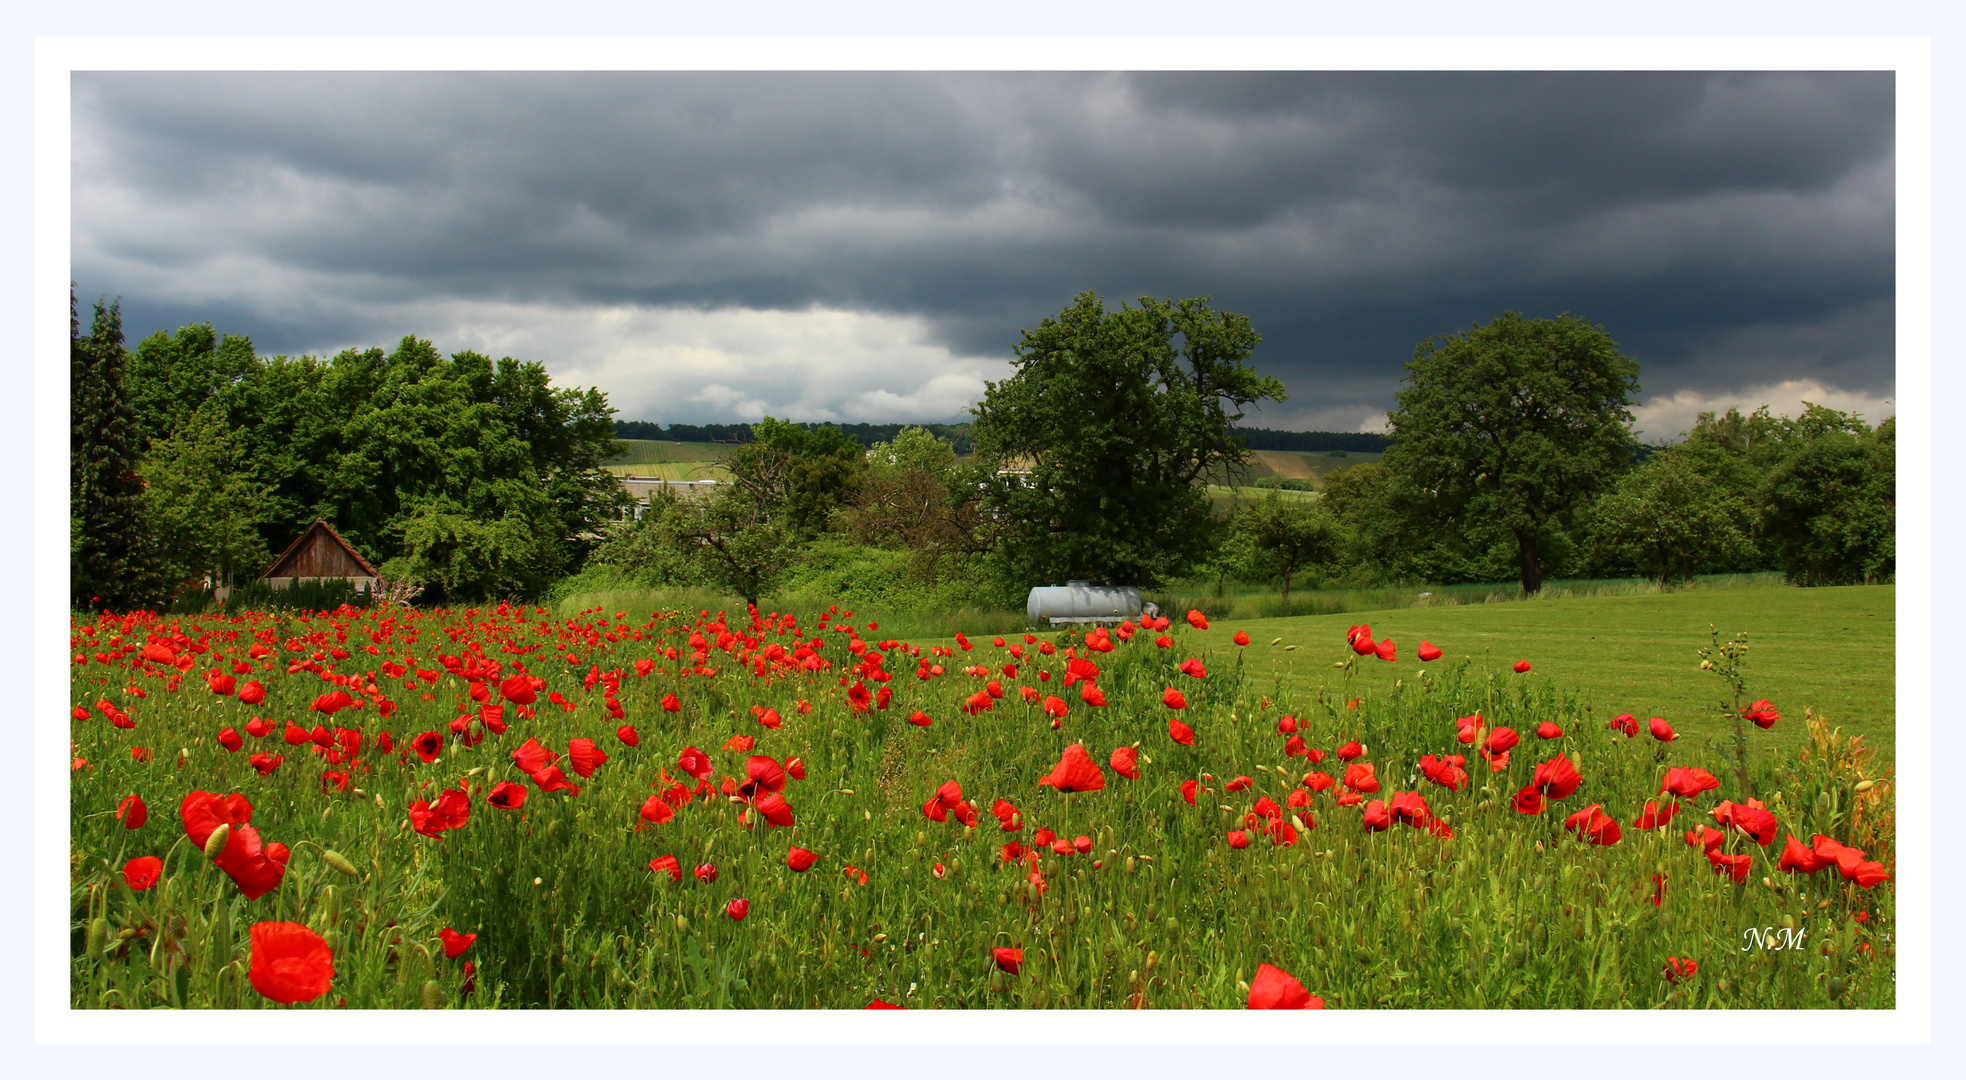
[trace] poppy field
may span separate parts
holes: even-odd
[[[1535,672],[1535,657],[1451,664],[1432,642],[1377,641],[1368,625],[1290,655],[1329,676],[1304,691],[1246,678],[1242,658],[1183,645],[1202,615],[1111,629],[903,643],[851,613],[579,612],[502,607],[71,619],[71,989],[74,1008],[1889,1008],[1894,1006],[1893,787],[1864,746],[1794,704],[1754,698],[1735,641],[1693,642],[1736,718],[1732,743],[1692,749],[1667,718],[1605,713]],[[1808,749],[1779,754],[1764,739],[1776,724],[1806,726]],[[1388,690],[1363,690],[1354,676],[1373,664],[1400,672]]]

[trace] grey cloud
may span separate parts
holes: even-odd
[[[1513,309],[1541,317],[1571,310],[1604,324],[1643,365],[1646,394],[1764,385],[1799,376],[1870,393],[1893,387],[1893,97],[1889,73],[151,73],[83,73],[74,76],[74,272],[84,291],[123,293],[134,331],[210,320],[273,351],[299,351],[392,331],[404,303],[451,301],[803,310],[818,306],[919,317],[954,355],[1004,359],[1017,334],[1088,288],[1108,297],[1212,295],[1219,306],[1248,314],[1265,338],[1258,365],[1284,378],[1304,416],[1384,410],[1417,340]]]

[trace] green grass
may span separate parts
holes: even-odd
[[[1106,708],[1088,707],[1063,686],[1064,656],[1024,655],[993,710],[966,716],[955,705],[1013,658],[980,636],[972,652],[889,654],[891,708],[854,712],[839,681],[860,659],[839,630],[823,632],[828,671],[777,668],[756,679],[741,654],[794,639],[775,624],[685,676],[695,617],[549,620],[531,610],[367,612],[348,618],[77,622],[74,652],[127,651],[72,668],[76,769],[71,774],[71,1006],[266,1008],[248,980],[247,928],[263,919],[307,923],[334,948],[334,988],[304,1008],[523,1007],[546,1008],[861,1008],[875,997],[917,1008],[1240,1008],[1260,962],[1278,965],[1335,1008],[1893,1008],[1894,884],[1861,890],[1828,872],[1792,880],[1773,869],[1774,853],[1737,834],[1724,844],[1754,867],[1740,885],[1718,875],[1680,835],[1741,790],[1714,747],[1623,739],[1596,725],[1575,684],[1591,670],[1522,626],[1626,599],[1411,611],[1373,625],[1410,649],[1438,616],[1514,618],[1512,644],[1541,643],[1536,674],[1491,684],[1448,665],[1369,664],[1350,688],[1358,707],[1292,684],[1277,692],[1258,658],[1220,656],[1231,623],[1199,635],[1178,626],[1167,650],[1144,638],[1096,656]],[[1292,845],[1229,845],[1262,796],[1283,804],[1311,764],[1287,755],[1278,720],[1288,710],[1312,747],[1362,742],[1384,788],[1369,798],[1419,789],[1453,838],[1398,824],[1376,832],[1334,789],[1300,797],[1313,821]],[[1753,784],[1789,834],[1830,834],[1890,863],[1887,787],[1856,799],[1851,763],[1780,755],[1754,733]],[[251,902],[184,840],[175,809],[190,790],[246,793],[259,834],[294,848],[281,885]],[[719,776],[744,776],[747,754],[803,758],[808,775],[784,790],[797,820],[783,829],[739,821],[742,804],[715,791],[646,826],[637,812],[687,745],[704,749]],[[450,718],[476,710],[467,678],[406,674],[460,653],[505,665],[486,690],[523,660],[544,680],[534,715],[470,744],[447,734]],[[1454,792],[1416,777],[1418,756],[1458,751],[1451,718],[1477,710],[1526,732],[1542,717],[1566,727],[1558,743],[1525,742],[1500,773],[1469,757],[1470,782]],[[286,754],[269,777],[213,739],[256,714],[364,731],[348,790],[325,786],[321,756],[272,734],[246,748]],[[485,804],[489,784],[529,785],[512,752],[529,738],[556,749],[596,738],[610,757],[574,794],[533,790],[519,812]],[[1628,825],[1668,765],[1701,765],[1725,779],[1660,830]],[[1558,751],[1577,762],[1585,786],[1538,817],[1515,812],[1509,796]],[[409,804],[465,782],[474,787],[469,822],[434,839],[409,830]],[[1036,784],[1071,742],[1083,742],[1104,771],[1104,790],[1064,794]],[[1277,628],[1304,638],[1289,665],[1321,683],[1343,626],[1304,618]],[[1032,865],[1006,862],[999,849],[1042,828],[1088,838],[1091,854],[1040,853]],[[1595,802],[1627,826],[1617,845],[1590,847],[1565,830],[1564,817]],[[259,707],[207,691],[204,672],[243,662],[268,689]],[[927,819],[921,806],[952,779],[982,815],[975,829]],[[1793,924],[1807,934],[1804,952],[1742,951],[1743,928]],[[147,640],[204,642],[189,671],[131,660]],[[589,673],[619,672],[619,704],[641,741],[623,746]],[[440,738],[435,760],[373,749],[378,729]],[[162,884],[142,893],[115,885],[125,859],[163,857]],[[324,719],[308,710],[337,675],[368,704]],[[1164,687],[1185,690],[1193,746],[1170,739]],[[1069,696],[1062,729],[1020,698],[1020,685]],[[1141,778],[1124,780],[1106,766],[1111,748],[1139,744]],[[113,811],[133,791],[150,803],[150,823],[127,831]],[[445,926],[479,935],[468,954],[448,959],[436,941]],[[1660,973],[1667,955],[1697,959],[1699,976],[1676,986]],[[88,712],[99,697],[121,702],[136,726],[121,729]],[[1003,832],[988,811],[998,797],[1022,811],[1019,832]],[[1446,623],[1440,642],[1466,654],[1477,626]],[[1024,949],[1021,974],[995,971],[992,947]],[[1206,679],[1177,673],[1176,662],[1212,646]],[[1640,662],[1672,656],[1676,641],[1631,641]],[[793,844],[820,854],[805,874],[785,865]],[[1647,618],[1615,613],[1583,623],[1645,629]],[[677,856],[681,882],[648,870],[656,855]],[[257,661],[245,653],[262,630],[277,652]],[[753,705],[780,711],[780,729],[753,721]],[[752,904],[743,923],[723,914],[739,896]],[[476,994],[464,997],[465,959],[476,963]],[[320,673],[286,668],[318,652]],[[1825,591],[1821,611],[1856,610]],[[732,734],[756,737],[755,747],[724,749]],[[1655,907],[1654,874],[1670,887]]]
[[[1376,639],[1392,638],[1398,645],[1398,662],[1362,661],[1351,683],[1355,690],[1382,692],[1426,666],[1438,669],[1466,662],[1476,674],[1494,670],[1503,681],[1550,681],[1577,691],[1595,719],[1623,713],[1665,717],[1690,745],[1731,739],[1732,726],[1718,715],[1717,704],[1729,692],[1720,677],[1699,669],[1698,649],[1708,644],[1710,623],[1726,638],[1745,631],[1751,646],[1745,670],[1748,693],[1772,701],[1784,716],[1774,729],[1754,733],[1757,740],[1791,754],[1805,745],[1802,721],[1805,706],[1873,746],[1883,764],[1894,760],[1895,700],[1895,585],[1834,588],[1703,588],[1647,595],[1560,597],[1519,602],[1363,611],[1299,617],[1217,621],[1202,638],[1216,654],[1237,650],[1227,638],[1240,629],[1253,639],[1243,662],[1258,683],[1278,681],[1298,695],[1345,693],[1346,675],[1330,665],[1346,656],[1345,633],[1351,624],[1370,624]],[[1434,665],[1421,665],[1414,654],[1423,638],[1446,653]],[[1519,677],[1510,669],[1519,658],[1532,661],[1532,673]]]
[[[629,448],[622,456],[608,460],[608,465],[654,465],[719,461],[733,453],[737,444],[725,443],[700,443],[648,440],[617,440]]]

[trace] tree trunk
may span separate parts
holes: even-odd
[[[1526,595],[1531,595],[1540,591],[1542,583],[1542,573],[1537,546],[1538,534],[1534,528],[1514,530],[1519,543],[1522,591]]]
[[[1288,615],[1288,602],[1293,568],[1286,568],[1282,574],[1282,598],[1283,614]]]

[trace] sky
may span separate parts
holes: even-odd
[[[402,336],[544,363],[559,383],[603,388],[623,419],[700,423],[759,419],[951,422],[1009,373],[1019,335],[1091,290],[1108,301],[1202,296],[1249,319],[1263,338],[1251,364],[1285,382],[1289,399],[1254,410],[1244,424],[1298,430],[1381,430],[1416,344],[1514,310],[1539,319],[1569,312],[1602,325],[1641,368],[1635,425],[1647,441],[1676,437],[1701,410],[1766,405],[1792,415],[1805,399],[1878,419],[1894,414],[1894,91],[1890,72],[781,72],[155,72],[78,72],[72,76],[72,272],[83,300],[120,296],[129,339],[197,322],[250,337],[263,355],[393,346]]]

